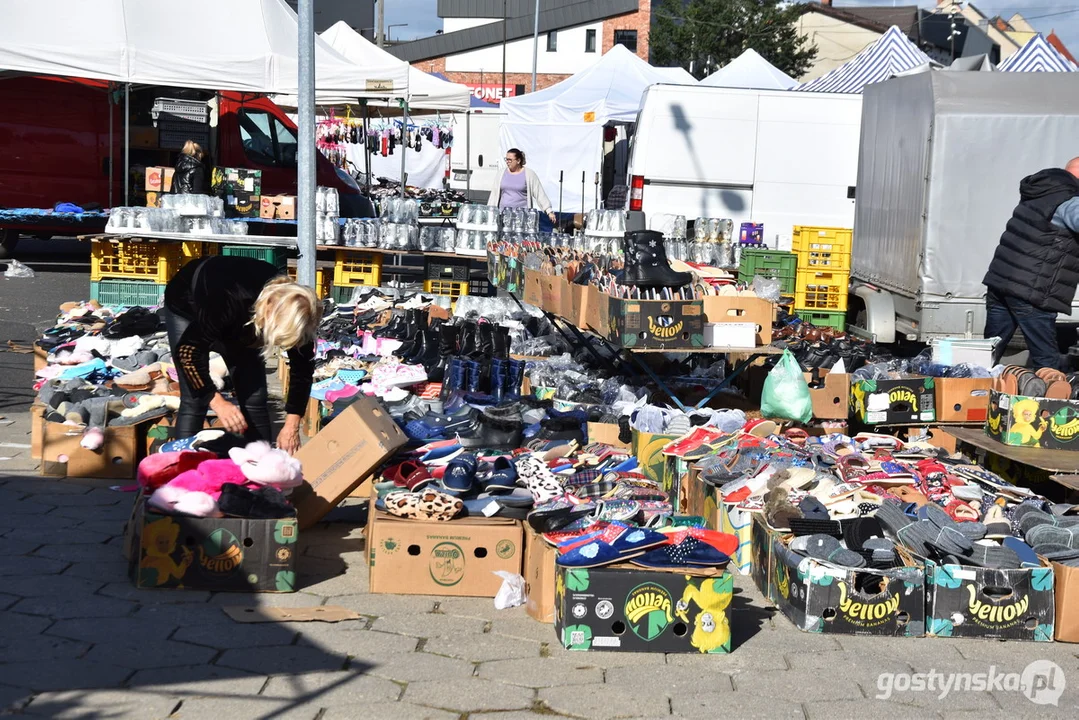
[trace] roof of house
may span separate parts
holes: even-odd
[[[510,17],[509,4],[512,0],[507,0],[507,21],[490,23],[462,30],[432,36],[396,45],[386,49],[401,60],[412,62],[453,55],[502,44],[503,40],[512,41],[532,36],[534,28],[534,3],[524,2],[531,8],[529,12],[515,17]],[[639,6],[639,0],[589,0],[585,2],[546,1],[540,6],[539,33],[543,33],[597,22],[610,17],[636,12]],[[489,12],[494,8],[487,5],[497,5],[497,12],[492,15],[470,15],[474,17],[502,17],[501,0],[475,0],[480,12]],[[455,12],[460,3],[442,0],[439,5],[441,15],[443,3],[454,6],[446,12]]]
[[[919,39],[919,8],[915,5],[892,7],[864,7],[823,5],[817,1],[803,4],[803,12],[816,12],[868,30],[883,33],[892,25],[898,26],[907,36],[916,41]]]
[[[1054,30],[1045,39],[1059,52],[1066,58],[1073,63],[1079,65],[1079,61],[1072,55],[1064,44],[1056,34]]]

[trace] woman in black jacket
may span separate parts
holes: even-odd
[[[314,343],[322,309],[314,291],[278,274],[278,268],[261,260],[227,255],[198,259],[184,266],[167,285],[164,299],[164,316],[181,392],[175,437],[181,439],[193,436],[202,429],[208,409],[213,409],[227,431],[246,435],[248,440],[271,440],[271,424],[268,405],[264,348],[276,347],[288,352],[290,377],[284,426],[277,438],[278,447],[292,453],[299,449],[299,426],[308,401],[314,368]],[[209,372],[209,351],[219,351],[226,362],[240,408],[225,400],[215,387]]]
[[[208,184],[206,174],[206,169],[203,163],[205,155],[203,148],[197,143],[189,139],[185,144],[177,161],[172,184],[172,192],[179,194],[208,194]]]

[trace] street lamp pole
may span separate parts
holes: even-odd
[[[506,84],[506,56],[507,34],[507,0],[503,0],[503,33],[502,56],[502,68],[501,89],[499,95],[500,100],[504,97]]]
[[[536,84],[538,57],[538,40],[539,18],[539,12],[540,0],[535,0],[534,23],[533,52],[533,57],[531,81],[531,92],[536,92]]]

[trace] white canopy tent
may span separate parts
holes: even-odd
[[[385,97],[407,99],[410,112],[414,110],[441,111],[468,111],[472,94],[467,86],[440,79],[413,67],[380,48],[356,32],[343,21],[339,21],[318,36],[342,56],[354,64],[358,72],[366,74],[371,67],[395,66],[407,74],[407,87]],[[318,98],[319,104],[339,106],[354,102],[356,98],[344,97],[329,97],[321,93]],[[284,107],[296,107],[296,99],[293,95],[274,97],[275,102]],[[386,101],[372,101],[373,104]]]
[[[566,213],[590,209],[600,200],[597,179],[602,168],[603,126],[609,123],[630,123],[636,120],[644,90],[651,85],[659,83],[693,85],[695,79],[681,68],[655,68],[621,45],[616,45],[590,67],[551,87],[521,96],[503,99],[500,107],[507,113],[500,130],[501,151],[516,147],[526,152],[528,164],[538,175],[556,210],[561,206]]]
[[[0,30],[0,71],[97,79],[111,82],[292,95],[298,94],[297,14],[282,0],[188,0],[182,3],[162,3],[139,0],[49,0],[6,0]],[[390,96],[408,92],[408,72],[397,62],[370,63],[361,71],[322,40],[315,38],[316,87],[319,93],[353,98]]]
[[[796,80],[774,66],[754,50],[750,48],[724,66],[700,81],[700,85],[714,87],[772,90],[787,90],[798,84]]]

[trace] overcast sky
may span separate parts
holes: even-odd
[[[1007,18],[1017,11],[1023,14],[1035,28],[1046,34],[1054,29],[1074,55],[1079,56],[1079,3],[1075,0],[976,0],[974,4],[987,16],[1000,15]],[[408,23],[408,27],[392,29],[392,38],[397,39],[407,39],[430,35],[441,28],[441,19],[437,17],[435,0],[386,0],[386,24]],[[891,6],[909,5],[915,3],[929,8],[937,3],[933,0],[833,0],[836,7],[860,5]]]

